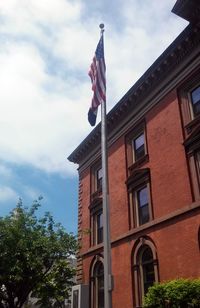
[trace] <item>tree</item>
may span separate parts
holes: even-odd
[[[158,283],[149,288],[145,298],[143,307],[150,308],[187,308],[191,307],[196,308],[200,307],[200,279],[185,279],[177,279],[161,283]]]
[[[69,261],[71,257],[75,255],[77,247],[77,242],[74,234],[68,234],[60,224],[56,224],[53,218],[48,212],[44,214],[42,218],[38,218],[36,213],[40,205],[41,198],[35,200],[30,208],[24,207],[20,199],[15,209],[6,217],[0,217],[0,307],[9,308],[21,308],[30,295],[37,297],[41,307],[63,307],[64,299],[68,297],[69,289],[72,284],[72,279],[75,273]]]

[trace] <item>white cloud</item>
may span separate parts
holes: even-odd
[[[11,168],[8,167],[3,164],[0,164],[0,178],[3,179],[1,178],[9,179],[13,177],[13,173]]]
[[[89,16],[84,15],[84,3],[77,0],[73,2],[64,0],[8,0],[0,2],[0,39],[3,43],[0,47],[0,127],[1,131],[0,140],[0,159],[4,161],[19,164],[28,164],[46,171],[65,173],[74,170],[74,166],[67,162],[67,157],[90,130],[87,120],[87,113],[92,93],[89,79],[87,73],[98,39],[98,33],[97,20],[101,20],[102,12],[91,11]],[[108,109],[112,107],[164,49],[181,30],[186,24],[168,12],[172,7],[175,1],[165,1],[149,0],[139,8],[136,1],[131,0],[127,1],[117,0],[121,6],[121,17],[124,22],[120,33],[118,25],[106,23],[106,52],[108,91]],[[170,17],[170,30],[167,21]]]
[[[38,199],[38,198],[41,194],[41,192],[37,189],[33,187],[24,185],[25,186],[20,187],[23,189],[23,195],[27,197],[29,198],[27,199],[34,200]],[[45,198],[46,200],[46,197]]]
[[[6,202],[9,201],[17,201],[18,197],[19,198],[16,192],[11,188],[7,186],[3,186],[1,187],[0,188],[0,203]]]

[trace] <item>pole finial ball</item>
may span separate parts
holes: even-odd
[[[101,30],[102,29],[103,31],[104,27],[104,24],[102,22],[99,26]]]

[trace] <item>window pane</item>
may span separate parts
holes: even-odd
[[[98,269],[97,273],[98,285],[98,308],[104,308],[104,269],[102,264],[101,264]]]
[[[100,168],[97,172],[97,178],[100,179],[102,178],[102,168]]]
[[[153,260],[153,254],[150,248],[146,248],[148,249],[145,249],[142,255],[142,262],[143,264],[150,261],[151,260]]]
[[[138,136],[138,137],[133,140],[134,157],[135,162],[136,161],[145,155],[145,151],[144,138],[144,133],[142,133],[142,134]]]
[[[102,243],[103,241],[103,214],[101,211],[101,213],[97,215],[97,244]]]
[[[147,187],[144,187],[144,188],[140,190],[137,192],[138,196],[138,201],[139,207],[143,207],[144,206],[147,204],[148,204],[148,192]]]
[[[78,300],[79,294],[78,290],[74,290],[73,293],[73,308],[78,308]]]
[[[137,191],[137,198],[139,221],[139,225],[143,224],[149,221],[149,208],[148,195],[148,191],[147,186],[143,188],[142,189]]]
[[[145,264],[143,267],[143,271],[144,287],[144,293],[146,294],[148,290],[149,287],[152,286],[155,281],[155,277],[154,268],[153,262],[149,264]]]
[[[139,147],[140,148],[144,143],[144,133],[141,134],[141,135],[134,140],[135,146],[136,151]]]
[[[102,168],[101,168],[97,170],[96,175],[97,189],[97,190],[101,188],[102,186]]]
[[[149,247],[145,249],[142,255],[142,261],[143,275],[144,289],[144,293],[146,294],[148,290],[149,287],[152,286],[155,281],[154,265],[153,262],[153,255],[151,250]]]
[[[200,87],[196,88],[194,91],[193,90],[191,94],[192,98],[192,103],[195,104],[200,101]]]
[[[97,217],[97,227],[99,228],[103,227],[103,213],[102,212],[98,214]]]
[[[149,220],[149,208],[147,203],[146,205],[140,208],[139,209],[139,223],[140,225],[148,222]]]
[[[196,88],[193,92],[192,90],[191,95],[192,100],[193,108],[194,115],[196,115],[200,113],[200,87]]]

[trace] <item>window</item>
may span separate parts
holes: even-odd
[[[186,158],[188,162],[189,170],[189,175],[191,183],[191,189],[193,201],[200,200],[200,81],[200,70],[199,70],[182,85],[179,91],[179,99],[184,129],[184,135],[185,139],[183,143],[185,147]]]
[[[189,163],[189,169],[190,173],[189,173],[191,180],[191,184],[193,200],[194,201],[200,200],[200,126],[194,132],[194,133],[189,136],[184,142],[186,153],[187,158]]]
[[[136,307],[142,307],[143,298],[148,291],[149,287],[153,285],[154,283],[159,281],[158,272],[158,264],[156,250],[155,246],[151,240],[147,237],[143,237],[137,240],[133,252],[133,257],[132,261],[133,271],[133,281],[134,287],[133,287],[135,294],[134,293],[135,303]]]
[[[197,71],[193,76],[193,77],[186,81],[181,87],[178,94],[179,94],[179,102],[180,104],[182,117],[185,130],[185,134],[186,138],[195,130],[197,125],[198,125],[200,117],[200,81],[199,83],[200,77],[200,71]]]
[[[94,231],[94,237],[93,241],[95,244],[99,244],[103,242],[103,215],[102,208],[101,210],[94,214],[94,219],[93,217],[94,225],[93,229]]]
[[[126,139],[126,147],[127,161],[127,165],[129,176],[133,171],[133,170],[140,166],[144,163],[148,161],[148,157],[147,148],[146,137],[145,124],[146,123],[142,122],[130,132],[127,134]]]
[[[199,188],[200,190],[200,151],[199,151],[195,153],[195,162],[196,168],[197,180]]]
[[[138,224],[141,225],[149,221],[149,207],[148,194],[148,190],[147,186],[146,186],[136,191],[136,200],[138,215]]]
[[[96,171],[95,178],[95,182],[96,186],[95,187],[97,191],[101,190],[102,188],[102,168],[98,168]]]
[[[98,260],[94,265],[92,268],[91,287],[91,308],[104,308],[104,267],[102,261]]]
[[[73,308],[78,308],[78,304],[79,294],[79,290],[74,290],[73,293]]]
[[[155,276],[153,260],[153,255],[151,250],[150,247],[146,246],[147,247],[144,247],[140,257],[142,259],[140,260],[143,277],[143,282],[144,296],[147,292],[149,287],[152,286],[155,281]]]
[[[134,139],[133,140],[132,142],[133,146],[133,159],[135,163],[137,161],[145,155],[145,148],[144,133],[142,132],[141,134]]]
[[[129,195],[129,208],[130,224],[130,228],[138,227],[148,222],[153,219],[152,207],[150,193],[150,171],[147,167],[146,169],[139,169],[134,171],[132,175],[128,178],[127,182],[126,182]]]
[[[101,164],[102,163],[98,162],[91,168],[91,198],[92,200],[101,196],[102,192],[102,169]]]
[[[90,213],[90,217],[91,235],[91,245],[97,245],[103,242],[103,217],[102,200],[101,198],[97,198],[93,200],[89,207]]]
[[[191,97],[192,108],[194,117],[198,115],[199,113],[200,115],[200,86],[199,86],[196,88],[190,93]]]

